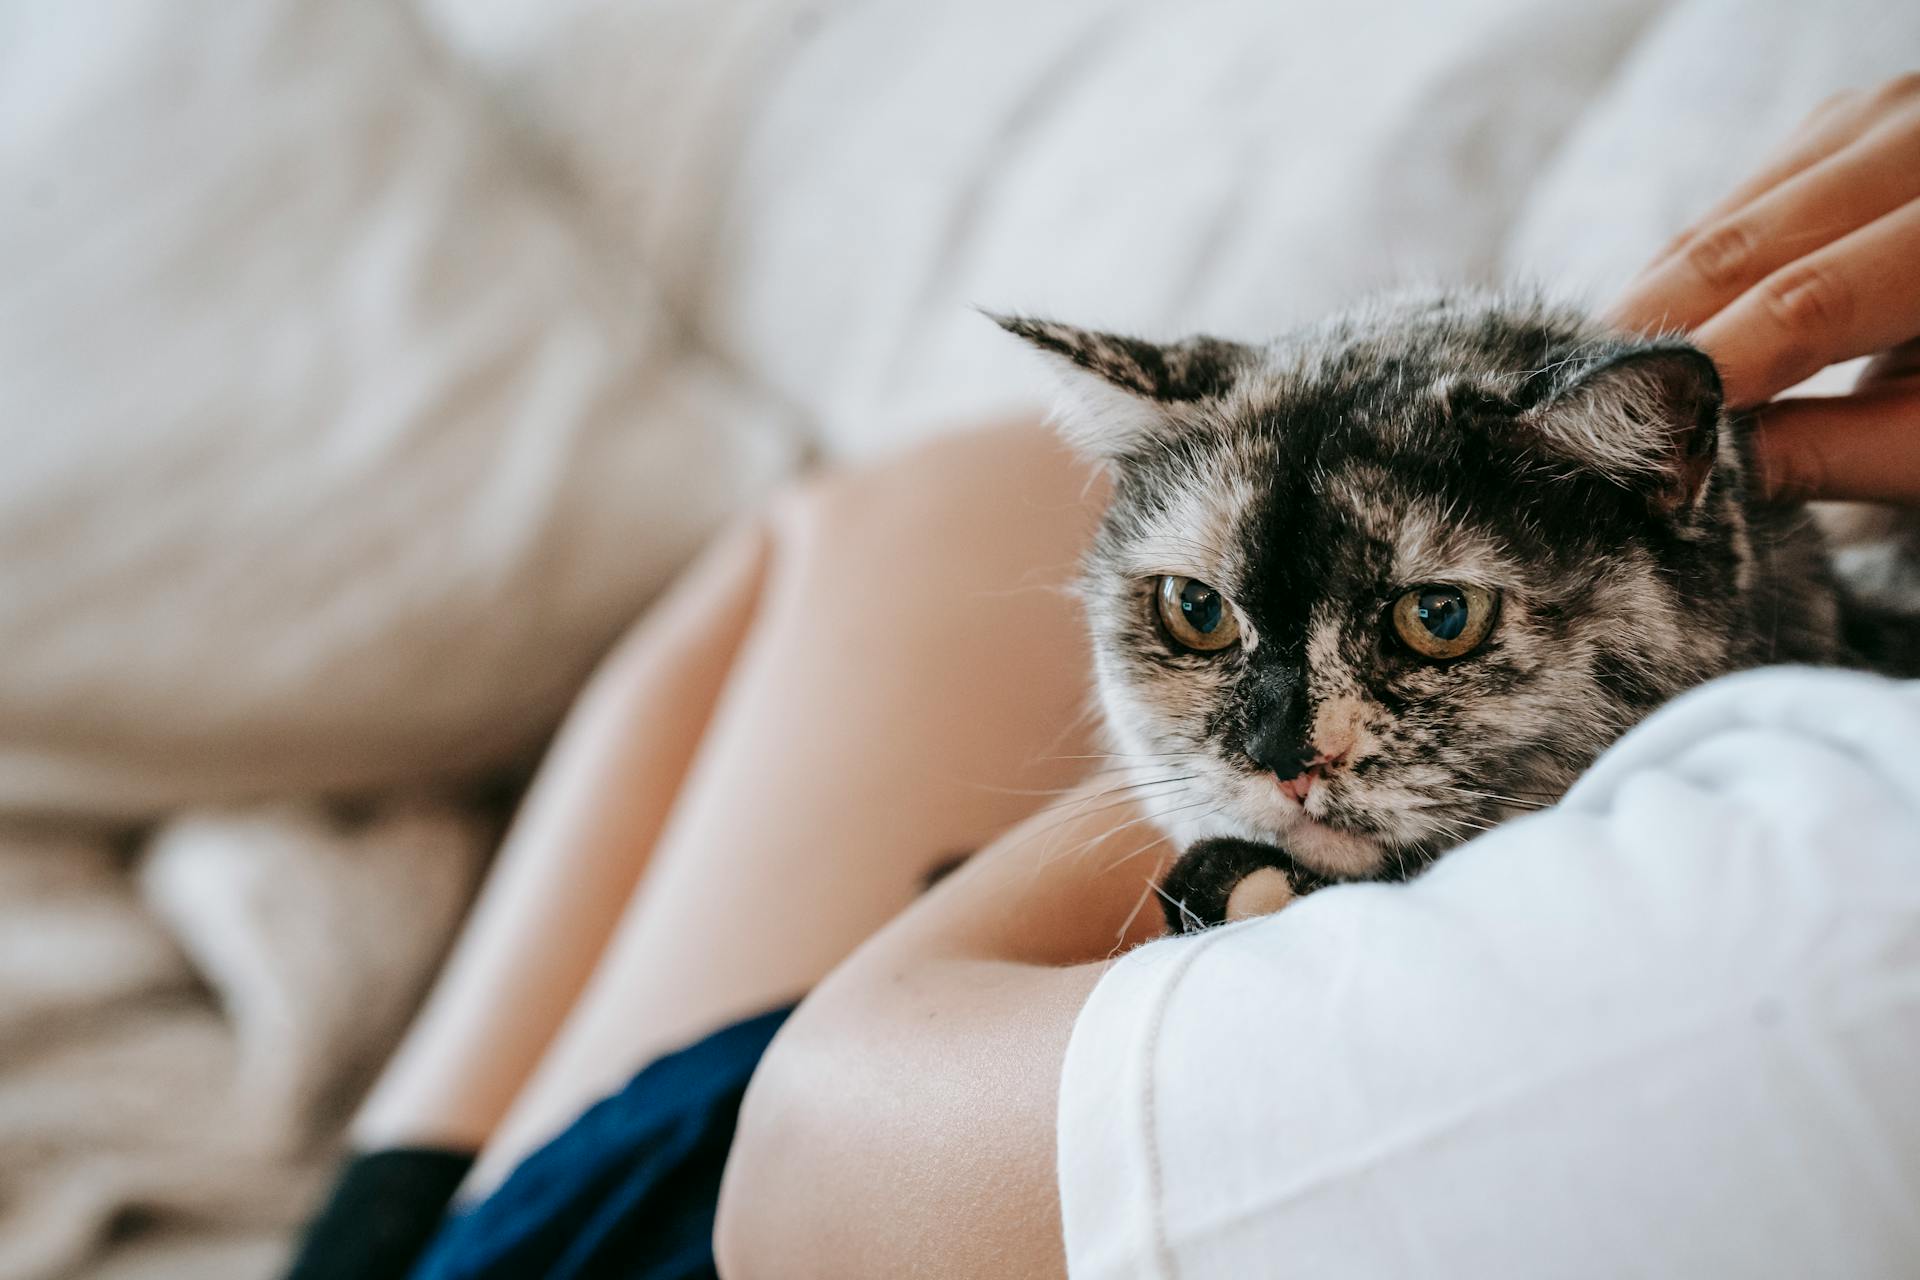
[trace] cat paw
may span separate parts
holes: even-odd
[[[1300,866],[1285,850],[1273,845],[1230,837],[1214,837],[1195,842],[1178,859],[1163,878],[1158,891],[1169,932],[1186,933],[1280,910],[1297,898],[1331,883],[1327,878]]]

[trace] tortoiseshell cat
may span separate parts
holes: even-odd
[[[1598,754],[1638,720],[1680,691],[1731,670],[1777,662],[1906,665],[1866,642],[1903,639],[1881,619],[1853,623],[1804,506],[1761,499],[1743,434],[1728,420],[1712,360],[1682,340],[1641,340],[1532,297],[1458,293],[1384,300],[1264,346],[1197,337],[1169,346],[1018,317],[999,322],[1053,357],[1069,383],[1059,422],[1071,441],[1109,464],[1115,490],[1082,576],[1107,729],[1159,823],[1188,851],[1163,886],[1173,927],[1218,922],[1234,880],[1255,862],[1287,870],[1301,892],[1327,880],[1405,877],[1481,829],[1557,798]]]

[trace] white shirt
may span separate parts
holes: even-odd
[[[1331,887],[1271,917],[1143,946],[1103,977],[1078,1019],[1062,1075],[1058,1166],[1070,1273],[1075,1279],[1248,1277],[1920,1277],[1920,687],[1842,671],[1774,670],[1724,679],[1679,700],[1623,739],[1555,809],[1506,825],[1451,854],[1412,884]]]

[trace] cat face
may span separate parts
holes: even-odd
[[[1667,696],[1729,667],[1751,555],[1737,499],[1741,461],[1721,427],[1718,379],[1707,357],[1678,343],[1637,343],[1537,304],[1449,298],[1379,307],[1265,349],[1201,339],[1168,347],[1022,319],[1001,322],[1055,357],[1070,382],[1062,428],[1111,467],[1115,492],[1082,578],[1106,723],[1140,797],[1178,839],[1228,835],[1282,845],[1303,865],[1335,877],[1402,876],[1494,821],[1551,802],[1601,749]]]

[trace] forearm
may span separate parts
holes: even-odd
[[[718,1247],[729,1280],[800,1276],[1043,1275],[1062,1272],[1053,1136],[1058,1074],[1077,1012],[1114,953],[1157,932],[1159,914],[1148,898],[1167,851],[1125,810],[1083,797],[1039,816],[981,855],[860,950],[811,996],[773,1045],[749,1092],[722,1196]]]

